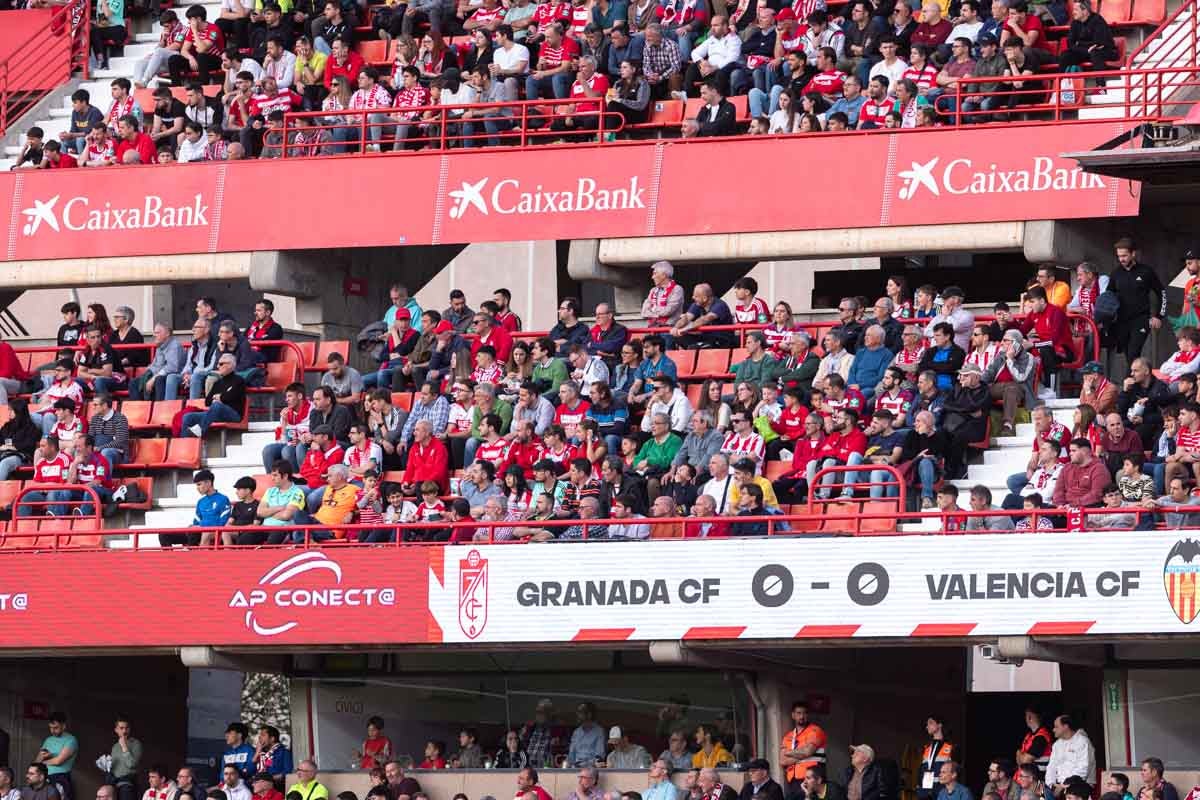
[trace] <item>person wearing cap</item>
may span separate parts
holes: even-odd
[[[1118,392],[1117,385],[1108,379],[1105,375],[1103,366],[1097,361],[1089,361],[1081,368],[1082,382],[1079,399],[1080,403],[1092,406],[1096,410],[1097,416],[1115,411]]]
[[[422,309],[415,299],[410,295],[406,286],[400,283],[394,283],[389,288],[389,298],[391,303],[383,318],[383,322],[390,328],[394,320],[396,313],[401,307],[409,311],[412,326],[418,333],[422,332],[419,322],[422,315]],[[454,292],[451,292],[451,305],[454,305]],[[465,298],[462,305],[465,310]],[[470,313],[468,308],[466,313]],[[443,317],[447,316],[443,312]]]
[[[252,800],[284,800],[283,795],[276,787],[272,775],[266,772],[260,772],[254,775],[251,786],[253,790]]]
[[[608,738],[610,750],[605,765],[608,769],[644,769],[651,766],[650,754],[640,745],[632,744],[627,736],[619,726],[614,726],[609,729]]]
[[[851,763],[845,771],[846,800],[881,800],[885,791],[882,773],[875,761],[875,753],[871,746],[864,744],[850,746]]]
[[[944,401],[943,426],[950,438],[951,446],[946,455],[946,471],[948,479],[959,479],[966,476],[965,459],[968,445],[980,441],[985,436],[992,401],[989,389],[981,384],[982,371],[976,363],[966,363],[960,370],[957,383],[950,391]]]
[[[747,778],[739,794],[739,800],[783,800],[784,795],[781,786],[770,777],[770,764],[765,758],[754,758],[747,764]]]
[[[1023,334],[1018,329],[1010,329],[1003,333],[1000,353],[992,359],[982,376],[982,383],[987,386],[992,399],[1001,399],[1003,404],[1003,421],[1000,436],[1010,436],[1015,434],[1015,418],[1018,407],[1023,403],[1027,409],[1033,409],[1036,404],[1035,380],[1037,363],[1027,350]]]
[[[961,110],[964,114],[963,121],[972,124],[986,121],[991,118],[991,111],[1006,107],[1009,97],[1001,91],[1002,85],[998,80],[971,84],[969,91],[973,92],[964,96]],[[996,33],[986,32],[986,22],[984,31],[977,40],[979,55],[975,62],[972,73],[974,78],[1000,77],[1005,74],[1008,64],[999,47],[999,39]]]
[[[428,381],[438,382],[448,379],[461,379],[469,377],[473,368],[468,341],[456,331],[448,321],[443,319],[435,324],[433,331],[435,340],[424,374],[414,369],[414,383]]]
[[[780,750],[780,763],[784,771],[789,796],[803,793],[801,784],[812,767],[825,765],[827,737],[822,727],[809,720],[807,701],[797,700],[792,703],[790,715],[793,726],[782,738]]]
[[[405,307],[395,308],[393,320],[378,356],[379,366],[377,370],[362,377],[363,389],[386,388],[393,386],[393,374],[405,365],[419,338],[417,331],[413,328],[411,312]]]

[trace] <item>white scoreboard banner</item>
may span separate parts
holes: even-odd
[[[768,639],[874,637],[990,637],[1017,634],[1185,633],[1195,630],[1200,547],[1200,533],[1178,532],[1099,532],[823,538],[815,537],[627,542],[589,542],[447,547],[440,576],[431,571],[429,609],[445,641],[476,642]]]

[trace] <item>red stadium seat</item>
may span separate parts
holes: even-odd
[[[147,428],[157,430],[169,430],[176,415],[182,410],[185,400],[173,400],[171,401],[158,401],[154,402],[150,418],[147,422]]]
[[[1132,0],[1100,0],[1098,11],[1101,17],[1111,25],[1116,25],[1127,22],[1131,19],[1132,7]]]
[[[693,383],[685,386],[685,393],[693,408],[697,407],[701,398],[702,385],[698,383]]]
[[[696,376],[701,377],[722,376],[728,374],[730,351],[723,349],[704,349],[697,351]]]
[[[23,482],[19,480],[5,480],[0,482],[0,507],[6,507],[10,505],[19,493]]]
[[[59,544],[64,547],[85,548],[96,548],[103,545],[103,522],[92,516],[75,518],[69,521],[71,534],[61,538]]]
[[[143,401],[123,400],[120,405],[120,410],[128,420],[130,431],[151,430],[150,419],[153,405],[152,401]]]
[[[735,121],[738,123],[748,123],[750,120],[748,105],[748,95],[736,95],[728,99],[735,109]]]
[[[413,400],[413,392],[391,392],[391,404],[395,407],[400,408],[406,411],[411,411]]]
[[[791,470],[791,463],[783,461],[770,461],[765,464],[763,472],[763,477],[769,480],[777,479]]]
[[[119,482],[124,485],[136,485],[142,492],[147,499],[138,503],[132,503],[124,502],[118,504],[118,508],[122,510],[133,511],[146,511],[150,510],[153,500],[153,478],[149,476],[141,476],[125,479]]]
[[[692,376],[695,372],[696,364],[696,356],[694,351],[686,350],[670,350],[665,352],[667,356],[676,366],[677,372],[677,376],[682,379]]]
[[[122,470],[134,470],[154,468],[160,466],[165,460],[169,440],[161,438],[132,438],[129,442],[129,452],[126,462],[117,467]]]
[[[349,341],[322,341],[318,343],[314,358],[313,366],[309,367],[307,371],[323,372],[327,370],[327,359],[329,355],[336,352],[343,356],[348,362],[349,358]]]
[[[626,126],[626,130],[653,129],[672,129],[680,126],[684,117],[684,103],[677,100],[654,101],[650,106],[650,112],[645,122]]]
[[[200,451],[201,439],[190,438],[175,438],[170,440],[164,462],[164,466],[176,469],[198,469],[200,465]]]
[[[1131,24],[1150,25],[1158,25],[1166,19],[1166,0],[1133,0],[1130,18]]]

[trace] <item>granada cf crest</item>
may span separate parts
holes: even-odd
[[[477,550],[472,549],[466,558],[460,560],[459,577],[459,610],[458,617],[460,628],[469,639],[476,639],[486,626],[488,605],[488,560],[481,557]]]
[[[1185,624],[1192,622],[1197,616],[1200,609],[1197,596],[1200,591],[1200,558],[1200,542],[1190,539],[1184,539],[1179,541],[1172,547],[1164,564],[1164,579],[1167,598],[1176,616]]]

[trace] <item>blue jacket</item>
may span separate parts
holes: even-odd
[[[238,747],[226,749],[223,754],[221,766],[232,765],[238,768],[244,778],[255,773],[255,764],[254,760],[255,748],[247,743],[244,743]]]
[[[881,346],[873,351],[864,347],[859,348],[854,357],[846,385],[856,385],[865,390],[873,390],[882,378],[887,368],[894,358],[894,354],[885,347]]]
[[[195,515],[191,526],[198,527],[220,527],[227,524],[231,513],[231,505],[227,497],[219,492],[215,492],[211,495],[202,496],[197,503]],[[251,761],[253,758],[253,748],[251,748]]]

